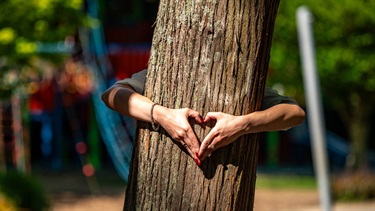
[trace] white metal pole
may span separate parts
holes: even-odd
[[[297,18],[298,26],[297,26],[301,58],[302,60],[304,85],[306,101],[308,121],[310,130],[310,135],[312,144],[312,148],[315,172],[317,179],[322,210],[327,211],[331,210],[331,202],[330,183],[328,169],[327,155],[325,133],[325,127],[320,93],[319,82],[317,75],[317,70],[315,62],[315,53],[313,35],[311,27],[312,20],[312,16],[308,8],[302,6],[297,9]]]

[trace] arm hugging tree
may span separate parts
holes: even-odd
[[[204,114],[214,111],[237,115],[248,114],[260,109],[263,95],[274,23],[279,0],[249,0],[245,1],[229,0],[195,1],[177,1],[161,0],[153,40],[144,95],[160,105],[170,108],[190,108]],[[134,148],[124,210],[214,210],[249,210],[253,207],[258,146],[256,133],[240,137],[238,141],[216,151],[198,167],[179,144],[173,144],[165,130],[153,131],[150,124],[140,123],[138,139]],[[195,132],[199,140],[203,140],[211,128],[192,123]]]

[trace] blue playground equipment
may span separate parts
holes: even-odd
[[[82,28],[79,33],[84,61],[93,74],[95,83],[94,91],[92,95],[96,118],[102,138],[105,144],[109,154],[118,173],[125,182],[127,182],[129,171],[133,143],[135,138],[136,124],[135,120],[123,116],[107,108],[101,99],[101,95],[115,80],[109,76],[113,76],[113,69],[108,59],[108,54],[107,45],[104,38],[102,25],[100,21],[96,21],[91,28]],[[326,135],[328,155],[330,161],[330,165],[340,169],[344,168],[346,158],[349,152],[349,146],[348,141],[331,132],[327,131]],[[303,146],[310,148],[309,132],[306,123],[288,131],[292,137],[293,144]],[[94,20],[98,20],[98,0],[87,0],[87,15]],[[375,166],[375,152],[371,151],[368,154],[368,160],[372,168]]]
[[[107,57],[107,51],[104,39],[102,26],[98,22],[94,27],[90,28],[81,29],[79,33],[80,39],[82,46],[84,60],[87,66],[93,73],[95,84],[94,90],[92,95],[95,112],[101,136],[105,144],[111,158],[118,173],[125,182],[127,182],[132,151],[132,145],[135,135],[135,129],[136,125],[135,120],[119,115],[118,113],[108,109],[101,99],[101,94],[111,85],[105,79],[109,78],[112,68]],[[94,19],[98,19],[98,5],[97,0],[87,0],[88,5],[87,12],[90,17]]]

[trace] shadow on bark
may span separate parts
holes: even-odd
[[[249,145],[245,144],[246,140],[253,140],[255,139],[250,139],[246,136],[238,138],[244,141],[236,141],[232,143],[227,146],[221,148],[214,151],[210,157],[208,157],[203,161],[201,166],[199,167],[202,171],[206,179],[211,179],[215,176],[218,166],[223,166],[224,171],[228,169],[227,165],[231,165],[239,168],[237,174],[243,172],[240,163],[246,159],[247,155],[242,156],[238,156],[238,153],[249,147]],[[173,141],[174,144],[178,146],[180,150],[184,152],[190,159],[192,159],[190,155],[184,146],[179,142],[175,140],[161,127],[158,132],[161,136],[159,137],[165,136],[169,139],[163,141]],[[208,128],[212,128],[216,125],[214,121],[207,123],[202,124],[196,123],[192,120],[189,120],[190,123],[195,133],[197,127],[201,130],[205,130]],[[152,131],[154,131],[150,123],[145,123],[143,122],[139,124],[139,129],[146,129]],[[132,153],[136,153],[135,151]]]

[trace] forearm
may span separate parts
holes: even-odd
[[[105,92],[103,93],[102,98],[103,102],[110,108],[114,110],[123,115],[137,119],[142,121],[149,122],[151,121],[150,114],[150,110],[153,103],[151,100],[137,93],[129,87],[125,86],[117,85],[116,84],[111,87]]]
[[[187,150],[198,165],[200,165],[200,162],[197,156],[199,151],[199,142],[187,119],[190,118],[194,118],[196,122],[201,123],[202,121],[200,114],[196,111],[187,108],[183,109],[170,109],[157,104],[153,108],[153,112],[151,112],[152,105],[154,104],[151,100],[135,92],[130,86],[126,86],[115,84],[102,94],[102,99],[108,107],[124,115],[146,122],[151,122],[152,117],[155,123],[161,125],[173,139],[179,141]]]
[[[246,126],[243,132],[244,134],[251,133],[270,131],[285,130],[302,123],[305,118],[305,113],[298,105],[286,104],[279,104],[265,110],[261,111],[257,111],[244,116],[244,121]]]

